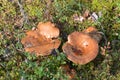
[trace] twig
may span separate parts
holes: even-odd
[[[46,18],[48,20],[52,20],[51,10],[52,0],[46,0],[46,9],[44,13],[44,18]]]
[[[23,20],[21,24],[22,27],[25,21],[26,24],[27,22],[28,24],[28,19],[27,14],[26,16],[22,3],[21,5],[21,0],[17,0],[17,3],[20,9],[21,15],[23,16]]]
[[[97,32],[102,35],[103,35],[103,37],[105,41],[105,45],[107,45],[107,41],[108,43],[107,38],[103,32]]]

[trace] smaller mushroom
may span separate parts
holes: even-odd
[[[68,41],[64,44],[62,48],[64,53],[65,53],[68,59],[73,62],[77,64],[82,64],[80,65],[85,64],[86,64],[94,59],[95,59],[96,55],[97,57],[99,46],[98,48],[98,43],[95,39],[90,36],[89,35],[89,34],[82,32],[76,32],[76,31],[72,33],[68,36]]]

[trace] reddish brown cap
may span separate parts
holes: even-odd
[[[55,37],[58,37],[59,35],[59,29],[58,28],[51,26],[47,27],[43,25],[45,24],[46,26],[46,24],[55,25],[50,23],[51,22],[47,22],[45,23],[41,23],[41,26],[37,27],[39,28],[35,30],[31,30],[25,33],[27,34],[21,41],[21,43],[24,45],[25,51],[32,53],[34,53],[38,56],[43,56],[51,54],[51,53],[53,49],[57,49],[59,46],[61,42],[58,38]],[[53,30],[53,32],[50,31],[52,29],[53,29]],[[48,34],[46,31],[48,30]],[[54,30],[58,30],[56,31],[54,31]],[[41,27],[42,25],[42,29]],[[52,28],[50,27],[54,27]],[[53,38],[54,36],[55,38]],[[44,30],[45,29],[47,30]],[[50,35],[49,33],[50,32]]]
[[[58,37],[60,32],[58,28],[56,28],[54,24],[50,22],[48,22],[44,23],[40,22],[37,27],[38,27],[39,32],[42,36],[43,35],[48,38],[54,38]]]
[[[68,42],[65,43],[62,48],[64,53],[66,54],[68,59],[77,64],[85,64],[91,61],[96,57],[98,53],[98,48],[99,50],[98,45],[98,44],[96,40],[95,40],[87,34],[82,32],[75,32],[71,33],[68,37]]]

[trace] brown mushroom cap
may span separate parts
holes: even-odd
[[[30,52],[30,53],[35,53],[37,56],[45,56],[45,55],[48,55],[51,54],[51,53],[53,49],[57,49],[59,46],[61,42],[60,40],[57,38],[56,37],[58,37],[59,36],[59,33],[54,33],[54,32],[59,32],[59,29],[58,28],[53,27],[54,24],[51,23],[50,22],[46,22],[46,23],[41,23],[42,26],[43,26],[43,28],[41,28],[41,26],[39,26],[40,27],[34,30],[30,30],[30,31],[26,32],[27,35],[21,40],[21,42],[24,45],[25,51]],[[46,27],[46,24],[49,24],[53,26],[50,26],[49,27],[48,26]],[[50,31],[51,29],[53,29],[53,30],[57,30],[57,31],[54,31],[52,32]],[[44,31],[45,31],[46,34],[44,35],[44,34],[41,34],[44,33]],[[46,30],[49,30],[47,34]],[[51,34],[49,34],[49,31]],[[48,38],[48,35],[49,35],[49,38]],[[45,28],[46,30],[44,30]],[[55,37],[54,39],[53,37]],[[49,28],[52,27],[52,28]],[[44,25],[45,24],[45,26]],[[41,33],[41,32],[43,32]],[[45,27],[46,27],[46,28]],[[40,29],[40,30],[39,30]],[[50,30],[49,30],[50,29]],[[43,31],[42,30],[43,30]],[[54,33],[54,34],[53,34]],[[47,36],[46,35],[47,35]]]
[[[64,53],[66,54],[68,59],[77,64],[85,64],[89,62],[94,59],[97,55],[98,53],[98,48],[99,50],[97,41],[92,38],[87,34],[82,32],[74,32],[72,33],[68,36],[68,42],[65,43],[62,48]]]
[[[38,27],[38,29],[41,35],[43,35],[47,37],[48,38],[55,38],[59,36],[59,29],[55,27],[55,25],[53,23],[49,22],[44,23],[40,22],[37,27]]]

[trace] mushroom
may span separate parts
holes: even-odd
[[[80,65],[86,64],[94,59],[95,59],[96,55],[97,57],[99,46],[98,48],[98,43],[95,39],[90,36],[89,35],[89,34],[82,32],[78,32],[76,31],[74,32],[69,35],[68,36],[68,41],[64,44],[62,48],[64,53],[65,53],[68,59],[73,62],[77,64],[82,64]]]
[[[57,49],[59,46],[61,42],[57,37],[59,36],[59,29],[55,27],[56,26],[52,23],[50,22],[42,23],[43,22],[39,23],[37,29],[28,31],[27,33],[26,31],[26,35],[21,41],[21,42],[24,46],[25,47],[25,51],[32,53],[34,53],[38,56],[43,56],[51,54],[52,50]]]

